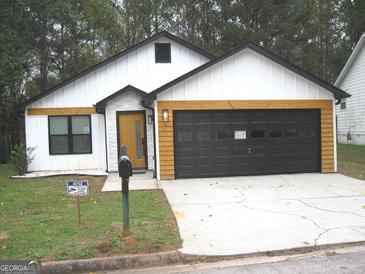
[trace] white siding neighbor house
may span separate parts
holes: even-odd
[[[335,83],[336,86],[352,95],[350,98],[342,99],[341,104],[336,106],[337,126],[338,141],[341,143],[347,143],[361,145],[365,145],[365,32],[361,37],[340,74]]]
[[[28,171],[47,171],[91,169],[105,170],[109,172],[117,171],[120,146],[126,145],[134,170],[154,170],[158,179],[168,180],[182,178],[306,172],[337,172],[336,144],[335,103],[349,95],[345,92],[258,46],[250,43],[237,48],[217,58],[202,50],[166,32],[162,32],[118,54],[25,102],[19,106],[19,111],[24,113],[26,128],[26,142],[28,147],[35,147],[35,158]]]

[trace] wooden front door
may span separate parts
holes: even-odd
[[[133,169],[146,169],[145,150],[145,112],[128,112],[124,113],[122,112],[118,114],[119,130],[119,146],[123,145],[127,145],[127,151],[132,163]]]

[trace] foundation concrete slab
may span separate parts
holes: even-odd
[[[207,255],[227,255],[275,250],[313,245],[359,241],[365,241],[365,182],[338,174],[294,174],[288,175],[253,176],[199,179],[182,179],[171,181],[160,181],[161,186],[164,190],[175,214],[183,242],[182,252],[190,254]]]

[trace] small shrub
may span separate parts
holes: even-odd
[[[17,146],[16,144],[11,152],[10,160],[13,165],[18,175],[22,175],[26,173],[28,168],[29,164],[33,161],[34,157],[32,154],[35,149],[34,147],[30,147],[26,148],[26,145],[24,141],[21,141]]]

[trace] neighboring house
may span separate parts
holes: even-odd
[[[336,107],[337,125],[337,131],[338,141],[341,143],[348,143],[352,144],[365,145],[365,32],[361,37],[344,67],[334,85],[351,94],[351,97],[346,99],[342,99],[340,104]]]
[[[120,144],[126,144],[134,169],[155,169],[159,179],[304,172],[337,172],[334,106],[336,101],[348,97],[347,93],[254,44],[249,44],[237,48],[217,58],[164,31],[130,48],[24,103],[20,107],[25,117],[27,147],[36,147],[34,161],[28,170],[103,169],[116,172]]]

